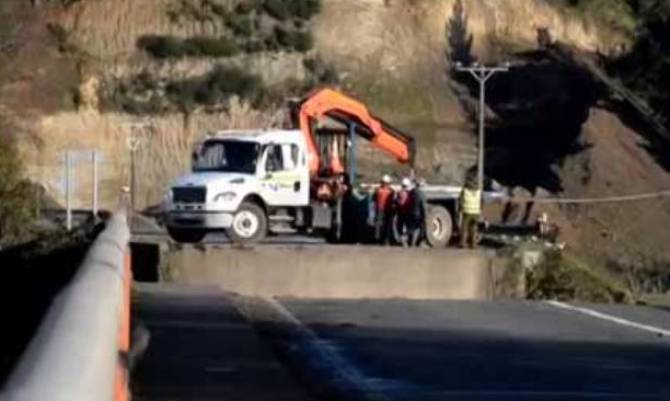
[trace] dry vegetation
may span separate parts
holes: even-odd
[[[238,128],[252,128],[276,126],[282,123],[284,116],[282,112],[267,110],[262,112],[251,108],[249,104],[232,98],[227,112],[214,115],[206,114],[196,114],[185,118],[182,113],[148,118],[138,118],[126,114],[70,113],[62,113],[44,118],[34,129],[43,140],[39,145],[24,143],[20,153],[31,162],[27,167],[29,174],[48,186],[55,193],[59,192],[61,169],[53,167],[61,165],[64,150],[102,149],[104,158],[101,169],[104,207],[111,208],[115,206],[121,186],[129,184],[129,153],[126,142],[132,131],[143,138],[137,154],[138,188],[138,205],[143,207],[153,205],[160,202],[170,182],[189,169],[191,145],[202,135],[210,131]],[[82,168],[76,200],[78,206],[87,206],[90,201],[89,185],[90,173],[87,168]]]

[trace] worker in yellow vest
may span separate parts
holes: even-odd
[[[478,224],[481,213],[482,205],[481,198],[481,191],[477,186],[476,182],[472,179],[468,179],[460,195],[461,227],[460,243],[462,248],[465,248],[467,243],[472,249],[476,247]]]

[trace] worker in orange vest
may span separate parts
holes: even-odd
[[[391,223],[393,215],[392,210],[394,195],[394,189],[391,187],[392,179],[387,173],[382,178],[379,186],[375,192],[373,198],[375,209],[375,241],[380,244],[388,244],[390,241],[391,234],[390,236]]]

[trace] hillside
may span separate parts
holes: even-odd
[[[512,72],[495,77],[489,85],[487,175],[514,193],[550,192],[571,197],[651,192],[670,186],[667,170],[656,159],[666,150],[649,136],[651,132],[615,100],[609,90],[579,64],[555,59],[538,45],[538,29],[547,28],[553,39],[576,54],[613,59],[633,48],[635,21],[627,8],[570,7],[562,0],[293,0],[289,1],[215,0],[113,0],[48,1],[6,0],[0,6],[2,16],[17,23],[0,28],[0,126],[9,127],[0,135],[16,137],[30,177],[46,186],[58,200],[62,197],[60,162],[64,149],[103,149],[105,188],[117,188],[128,179],[126,139],[137,121],[147,124],[138,162],[143,171],[140,202],[146,206],[159,202],[167,182],[187,168],[189,146],[197,136],[210,129],[280,126],[286,121],[284,101],[318,85],[335,85],[368,103],[377,114],[419,138],[418,170],[435,182],[458,183],[474,161],[475,149],[472,118],[475,89],[468,77],[454,75],[451,66],[456,57],[465,55],[483,62],[514,61]],[[553,219],[562,223],[564,240],[572,247],[619,267],[667,264],[670,258],[665,245],[670,217],[668,201],[650,201],[631,204],[547,208]],[[388,160],[366,148],[362,161],[372,180]],[[81,167],[79,203],[87,203],[85,167]],[[108,205],[117,199],[113,189],[103,197]]]

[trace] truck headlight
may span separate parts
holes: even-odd
[[[219,194],[215,196],[214,201],[215,202],[230,202],[234,200],[236,198],[237,194],[233,192],[225,192]]]

